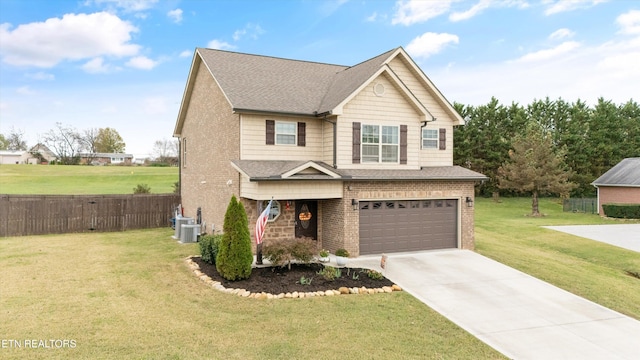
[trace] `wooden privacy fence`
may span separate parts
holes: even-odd
[[[180,196],[173,194],[135,194],[129,195],[0,195],[0,237],[67,233],[120,231],[168,226],[174,210],[180,202]]]

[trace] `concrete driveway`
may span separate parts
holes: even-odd
[[[545,228],[551,229],[594,240],[606,243],[638,252],[640,252],[640,224],[613,224],[611,225],[585,225],[563,226],[545,226]]]
[[[377,269],[408,292],[478,338],[510,358],[523,359],[640,359],[640,322],[577,296],[502,264],[468,250],[442,250],[388,255],[385,271],[380,268],[380,256],[365,256],[350,260],[348,266]]]

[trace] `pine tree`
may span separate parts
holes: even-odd
[[[538,196],[544,194],[558,194],[562,196],[568,196],[569,192],[576,186],[567,180],[572,174],[566,167],[564,160],[564,149],[554,150],[552,137],[543,131],[539,124],[533,122],[528,125],[525,135],[516,135],[512,145],[513,149],[509,151],[509,160],[502,165],[498,172],[498,179],[499,187],[503,189],[511,189],[517,192],[532,192],[532,216],[540,216],[538,204]]]
[[[237,201],[236,197],[232,196],[225,215],[223,227],[224,233],[219,245],[218,253],[216,259],[216,267],[221,276],[228,280],[240,280],[248,278],[251,273],[253,258],[251,247],[251,242],[246,212],[242,203]]]

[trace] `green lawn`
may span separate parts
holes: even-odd
[[[640,320],[640,279],[628,275],[626,271],[640,273],[640,254],[633,251],[540,227],[549,225],[612,224],[631,223],[635,221],[606,219],[594,214],[564,213],[558,199],[541,199],[539,210],[547,216],[536,218],[525,216],[531,212],[530,199],[522,198],[512,198],[496,203],[489,199],[476,199],[476,252],[491,258],[607,307]]]
[[[185,257],[199,252],[195,244],[179,244],[170,238],[171,229],[123,232],[0,238],[0,339],[75,340],[77,346],[72,349],[52,349],[0,348],[0,359],[90,359],[113,358],[144,359],[500,359],[504,357],[405,292],[300,299],[266,300],[247,299],[218,292],[197,279],[184,263]]]
[[[138,184],[147,184],[151,189],[151,193],[173,193],[173,183],[178,181],[178,167],[109,166],[74,166],[52,165],[0,165],[0,193],[5,194],[64,194],[68,195],[101,194],[130,194]]]

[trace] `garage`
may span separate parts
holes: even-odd
[[[428,199],[426,200],[403,200],[359,201],[359,218],[360,254],[378,254],[383,253],[452,248],[457,248],[457,237],[458,199]]]

